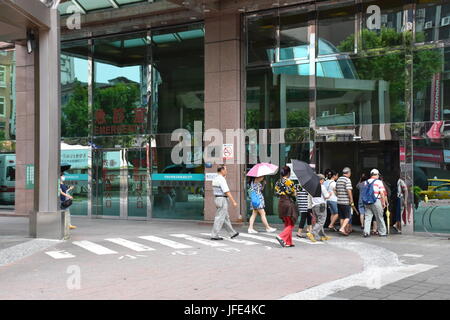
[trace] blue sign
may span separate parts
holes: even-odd
[[[205,175],[203,174],[177,174],[164,173],[160,174],[153,174],[151,175],[151,179],[155,181],[204,181],[205,179]]]
[[[68,181],[88,181],[88,174],[71,174],[65,173],[64,176],[67,182]]]

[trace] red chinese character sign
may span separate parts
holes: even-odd
[[[110,110],[99,109],[94,112],[95,121],[94,130],[94,135],[118,135],[141,134],[145,134],[147,122],[146,120],[147,112],[146,108],[123,108],[117,107]]]

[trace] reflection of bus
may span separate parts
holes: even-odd
[[[0,203],[5,204],[14,204],[15,200],[15,170],[16,172],[15,163],[15,154],[2,154],[0,157]]]

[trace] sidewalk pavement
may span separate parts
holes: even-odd
[[[217,299],[243,300],[310,299],[450,299],[450,241],[432,237],[401,235],[392,235],[386,238],[374,237],[363,239],[357,231],[347,238],[331,232],[332,239],[326,243],[315,245],[297,240],[295,248],[283,248],[272,242],[276,234],[259,233],[256,238],[248,238],[246,226],[238,227],[240,244],[229,240],[221,241],[226,247],[212,247],[201,242],[192,242],[192,238],[212,243],[206,235],[210,232],[211,226],[196,222],[155,220],[147,221],[92,219],[73,217],[73,223],[78,226],[69,241],[33,244],[34,248],[41,246],[36,252],[0,266],[0,287],[11,288],[7,293],[0,293],[0,299],[190,299],[198,300]],[[176,250],[138,238],[150,235],[188,245],[190,249]],[[111,242],[111,239],[124,239],[132,243],[149,246],[155,250],[136,253]],[[115,253],[98,255],[77,246],[87,242]],[[72,270],[80,270],[80,287],[71,288]],[[13,230],[20,231],[29,221],[11,221],[10,235]],[[48,252],[65,257],[68,259],[53,259]],[[32,246],[29,238],[18,245]],[[0,232],[7,224],[0,217]],[[252,241],[255,245],[246,245],[241,240]],[[9,246],[9,250],[22,248],[16,246]]]

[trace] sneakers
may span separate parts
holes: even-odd
[[[309,233],[306,234],[306,235],[309,239],[311,242],[315,242],[318,241],[314,238],[313,234]]]
[[[250,229],[249,227],[248,232],[250,234],[256,234],[259,232],[253,229]]]
[[[397,228],[398,227],[394,225],[393,228],[398,234],[401,234],[403,232]]]
[[[331,237],[327,236],[323,236],[325,237],[321,237],[320,240],[322,241],[326,241],[331,239]]]
[[[370,237],[370,234],[365,233],[364,232],[363,237],[366,238]]]
[[[266,229],[266,233],[267,232],[271,233],[276,231],[278,229],[274,228],[270,227],[271,228]]]
[[[276,239],[277,241],[278,239],[278,241],[282,247],[286,247],[286,243],[281,238],[277,236]]]

